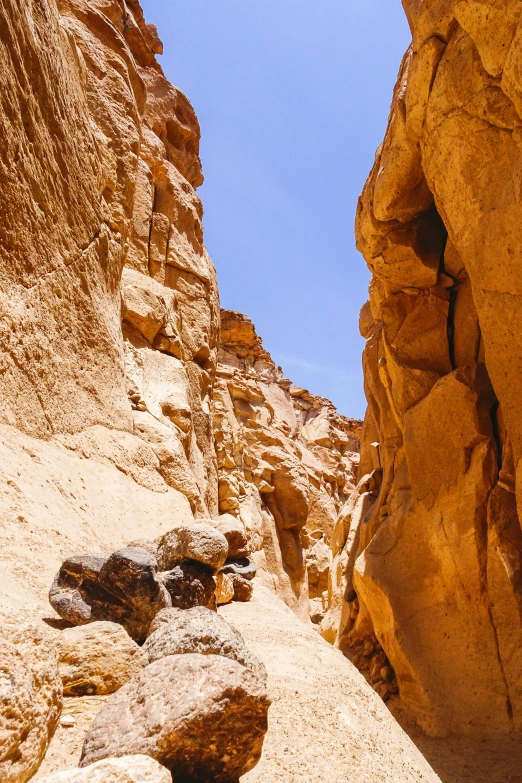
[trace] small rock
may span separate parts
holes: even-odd
[[[187,654],[161,658],[148,666],[116,693],[111,695],[87,732],[79,767],[84,767],[103,758],[144,753],[151,756],[173,772],[177,779],[198,782],[229,783],[237,780],[256,765],[261,755],[263,739],[267,729],[267,715],[270,702],[267,697],[264,683],[250,670],[228,658],[212,655]]]
[[[226,604],[233,600],[234,596],[234,585],[231,577],[227,574],[221,571],[215,576],[216,588],[216,600],[218,606]]]
[[[216,610],[216,604],[215,583],[210,571],[197,563],[180,563],[169,571],[163,573],[159,576],[170,597],[170,602],[173,607],[183,609],[200,606]]]
[[[76,721],[74,717],[69,715],[63,715],[60,719],[60,725],[65,728],[72,728],[76,725]]]
[[[227,574],[234,574],[242,577],[246,579],[253,579],[257,572],[256,566],[254,564],[249,558],[246,557],[242,558],[228,559],[220,571]]]
[[[137,673],[144,666],[148,663],[148,658],[141,648],[133,641],[121,625],[110,622],[94,622],[88,625],[63,630],[59,637],[60,656],[59,661],[59,670],[66,696],[103,695],[110,694],[117,690]]]
[[[196,653],[204,655],[220,655],[234,660],[255,672],[265,682],[267,675],[264,664],[251,653],[246,646],[240,632],[211,610],[201,607],[186,610],[166,609],[159,613],[152,625],[155,629],[148,637],[143,647],[150,663],[170,655]]]
[[[105,759],[80,769],[72,769],[54,773],[40,779],[38,783],[172,783],[172,778],[169,771],[149,756],[143,755],[133,755]]]
[[[253,584],[250,580],[238,575],[230,574],[234,587],[234,600],[240,602],[247,602],[251,600],[253,592]]]
[[[215,573],[223,566],[228,555],[228,544],[225,536],[209,524],[205,523],[195,523],[182,525],[167,533],[160,539],[158,550],[158,562],[161,571],[167,571],[179,564],[186,561],[195,561],[208,567]]]

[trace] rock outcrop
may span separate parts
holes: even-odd
[[[519,399],[522,371],[522,296],[520,272],[522,85],[519,63],[522,50],[522,10],[519,2],[403,0],[414,39],[401,65],[386,135],[360,200],[357,218],[357,243],[371,270],[370,299],[361,311],[360,330],[367,341],[363,359],[368,409],[363,430],[359,490],[335,540],[334,555],[344,561],[347,578],[336,585],[335,604],[342,617],[336,642],[351,656],[368,640],[384,650],[396,674],[401,699],[426,731],[436,734],[449,732],[516,733],[522,729],[522,535],[520,526],[522,433]]]
[[[248,318],[237,312],[222,310],[220,346],[214,397],[214,418],[217,461],[219,470],[219,512],[236,517],[244,526],[251,555],[258,568],[258,578],[280,593],[286,602],[305,617],[310,613],[309,598],[323,600],[322,595],[327,589],[329,562],[328,552],[338,514],[353,487],[358,461],[360,422],[341,416],[330,402],[292,384],[274,363]],[[328,561],[318,569],[317,563],[322,561],[325,547]],[[322,567],[323,579],[318,577]]]

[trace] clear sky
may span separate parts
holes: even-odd
[[[217,269],[222,307],[243,311],[253,320],[266,348],[294,382],[331,399],[343,414],[362,418],[365,409],[361,365],[363,342],[358,333],[358,311],[367,298],[368,271],[354,244],[353,226],[357,200],[385,130],[392,90],[402,56],[410,41],[409,31],[399,0],[141,0],[147,20],[156,24],[166,49],[160,60],[168,78],[188,95],[198,115],[202,131],[201,154],[206,181],[199,191],[205,210],[205,240]]]

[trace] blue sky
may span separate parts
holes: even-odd
[[[353,225],[358,196],[384,133],[393,86],[403,52],[409,44],[409,31],[399,0],[163,0],[141,0],[147,20],[156,24],[166,49],[160,60],[168,78],[188,95],[197,112],[202,130],[201,154],[206,181],[199,192],[205,207],[205,240],[217,269],[222,307],[243,311],[254,321],[267,349],[294,382],[331,399],[343,414],[362,417],[365,409],[361,365],[362,342],[357,328],[359,309],[366,299],[369,276],[364,261],[354,248]]]

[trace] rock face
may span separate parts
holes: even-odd
[[[121,625],[109,622],[95,622],[88,625],[66,629],[61,632],[59,640],[59,670],[65,696],[103,695],[112,693],[117,690],[136,674],[148,663],[147,655],[130,637]]]
[[[40,783],[171,783],[172,779],[168,770],[150,757],[141,755],[132,755],[119,758],[111,758],[102,760],[82,769],[73,769],[46,776],[40,779]]]
[[[520,273],[522,82],[519,64],[522,50],[521,8],[519,2],[403,1],[414,39],[401,65],[386,135],[360,200],[357,218],[357,243],[371,270],[370,299],[361,312],[361,332],[367,340],[364,363],[368,410],[363,428],[359,492],[335,535],[334,554],[348,569],[348,584],[334,585],[336,610],[342,616],[337,639],[343,650],[354,652],[374,634],[395,669],[401,698],[429,733],[522,731],[522,582],[521,484],[522,426],[519,401],[522,373],[522,294]]]
[[[214,269],[204,249],[201,221],[202,207],[194,189],[202,183],[198,123],[189,101],[166,80],[154,55],[163,50],[155,29],[145,23],[138,0],[101,2],[24,0],[4,3],[0,12],[0,26],[5,32],[0,71],[11,109],[0,109],[1,184],[0,209],[9,228],[1,233],[3,317],[1,344],[0,420],[39,437],[56,437],[72,450],[118,466],[160,492],[172,487],[186,495],[196,515],[217,512],[216,473],[212,436],[211,389],[217,351],[219,313]]]
[[[58,724],[62,708],[62,684],[58,669],[58,648],[51,633],[38,625],[16,621],[12,618],[2,618],[0,647],[0,777],[3,783],[25,783],[34,775],[42,761]]]
[[[147,666],[138,676],[110,698],[95,720],[85,739],[81,763],[83,767],[104,758],[138,753],[152,756],[182,780],[203,781],[213,780],[219,783],[236,781],[259,761],[264,735],[267,729],[267,714],[269,703],[262,681],[248,669],[231,659],[212,655],[185,654],[162,658]]]
[[[328,550],[339,511],[353,488],[358,456],[360,422],[340,416],[330,402],[292,384],[275,365],[248,318],[237,312],[222,310],[219,358],[214,396],[214,416],[217,462],[219,470],[219,510],[222,515],[231,515],[243,524],[250,554],[258,567],[259,578],[280,593],[285,601],[304,616],[308,616],[308,565],[315,562],[314,547],[320,541]],[[327,578],[320,586],[326,589]]]

